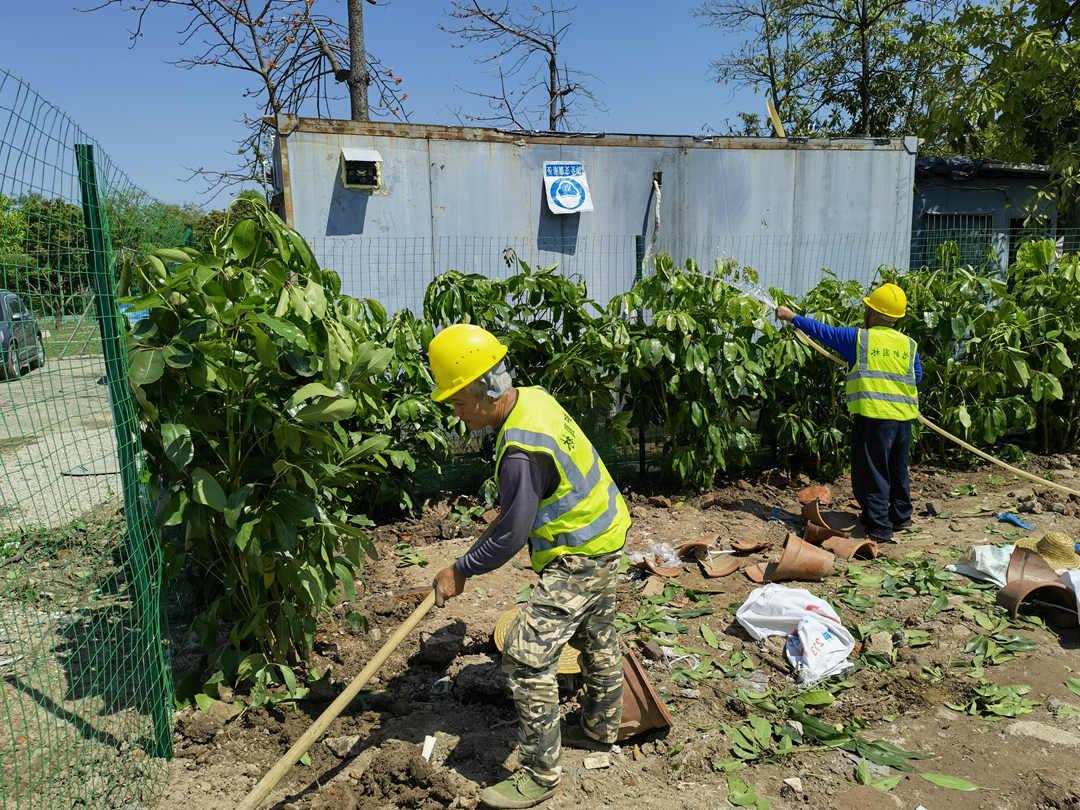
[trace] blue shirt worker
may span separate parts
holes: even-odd
[[[437,574],[433,584],[438,607],[463,592],[467,577],[479,576],[502,566],[528,543],[531,565],[539,577],[526,604],[508,629],[502,657],[518,715],[519,770],[506,780],[483,789],[480,803],[493,808],[529,808],[553,797],[561,775],[560,759],[562,742],[580,747],[607,746],[617,741],[622,713],[622,655],[615,623],[618,568],[630,521],[627,505],[601,459],[577,423],[550,394],[538,387],[515,388],[505,360],[507,349],[492,334],[473,324],[456,324],[435,335],[427,351],[436,387],[431,396],[437,401],[451,401],[456,415],[472,430],[496,430],[495,473],[499,490],[499,515],[471,549]],[[561,729],[557,675],[558,658],[565,644],[579,648],[584,684],[580,728]]]
[[[921,381],[922,371],[916,342],[893,327],[906,314],[907,302],[903,289],[887,282],[862,299],[865,306],[863,327],[834,327],[794,313],[785,306],[777,307],[777,317],[792,324],[811,338],[837,353],[850,364],[845,387],[847,405],[854,418],[852,442],[852,485],[855,497],[862,509],[861,520],[868,537],[876,541],[891,542],[895,531],[911,525],[912,507],[910,495],[908,466],[912,423],[919,415],[917,385]]]

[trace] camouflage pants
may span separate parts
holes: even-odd
[[[561,748],[560,719],[556,673],[560,651],[569,641],[580,650],[585,692],[581,710],[585,731],[602,742],[616,742],[622,711],[622,673],[620,644],[615,626],[617,572],[621,551],[597,557],[568,555],[556,558],[544,568],[527,604],[507,632],[502,668],[507,672],[519,719],[519,761],[539,784],[552,786],[559,781]]]

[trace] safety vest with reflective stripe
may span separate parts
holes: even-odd
[[[540,502],[529,538],[532,569],[539,572],[556,557],[573,554],[596,556],[622,549],[631,522],[625,501],[596,451],[572,417],[543,389],[536,387],[517,388],[517,401],[500,430],[496,441],[496,476],[504,454],[509,447],[517,447],[531,453],[544,453],[553,459],[559,478],[558,485],[550,496]]]
[[[846,400],[850,412],[874,419],[907,421],[917,418],[919,412],[917,388],[914,367],[917,350],[916,342],[893,328],[878,326],[858,331],[856,361],[846,377]]]

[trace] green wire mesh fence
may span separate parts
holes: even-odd
[[[161,554],[146,488],[136,411],[127,377],[125,321],[139,316],[117,308],[117,286],[140,247],[181,244],[185,225],[135,186],[70,118],[12,74],[0,70],[0,473],[0,806],[33,808],[145,806],[161,791],[171,750],[171,690],[160,623]]]

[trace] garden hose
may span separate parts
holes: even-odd
[[[1067,494],[1080,498],[1080,492],[1067,486],[1040,477],[1009,464],[977,448],[960,438],[952,434],[925,417],[920,413],[917,418],[920,423],[945,438],[971,453],[1016,475],[1041,485],[1053,488]],[[796,327],[795,334],[801,341],[822,356],[843,367],[847,367],[848,363],[840,357],[826,349]]]

